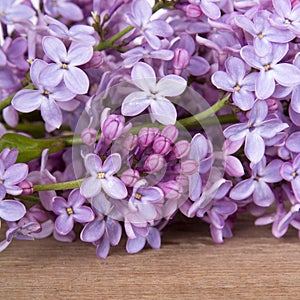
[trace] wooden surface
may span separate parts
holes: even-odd
[[[106,260],[96,259],[94,247],[79,240],[71,244],[60,243],[50,238],[33,242],[16,241],[4,252],[0,254],[0,299],[142,299],[300,299],[300,243],[295,230],[290,230],[285,238],[278,240],[271,236],[270,227],[253,227],[253,219],[247,217],[240,217],[235,228],[235,237],[226,241],[223,245],[215,245],[210,238],[207,225],[199,222],[188,224],[177,223],[168,227],[163,236],[163,244],[160,250],[147,249],[135,255],[128,255],[124,248],[124,239],[120,246],[112,248],[110,255]]]

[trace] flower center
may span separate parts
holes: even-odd
[[[70,215],[74,214],[74,212],[72,208],[73,207],[67,207],[66,210],[68,215]]]
[[[239,91],[240,91],[241,87],[237,84],[234,88],[234,90]]]
[[[270,70],[271,67],[270,64],[266,64],[265,66],[264,64],[264,68],[266,71]]]
[[[294,179],[297,175],[297,171],[296,173],[295,171],[291,174]]]
[[[4,180],[0,179],[0,184],[3,184],[4,182]]]
[[[56,0],[52,0],[51,2],[51,6],[56,7],[57,5],[57,1]]]
[[[68,64],[66,63],[62,63],[61,68],[64,69],[68,69]]]
[[[106,178],[105,177],[105,173],[103,172],[98,172],[97,174],[97,178],[102,179]]]
[[[156,99],[156,94],[152,93],[150,93],[150,97],[153,99]]]
[[[136,193],[135,195],[135,199],[140,200],[142,196],[140,193]]]
[[[43,95],[45,95],[47,97],[52,93],[47,90],[44,90]]]
[[[260,39],[261,39],[265,36],[261,33],[260,33],[256,36]]]
[[[285,24],[291,24],[291,21],[290,20],[286,18],[284,21]]]

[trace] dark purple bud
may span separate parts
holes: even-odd
[[[191,147],[189,142],[185,140],[181,140],[174,145],[173,150],[174,153],[176,158],[179,159],[180,159],[188,155]]]
[[[121,176],[121,180],[123,181],[126,186],[133,187],[135,184],[140,178],[139,172],[136,170],[131,169],[127,169],[127,170],[123,172]]]
[[[187,5],[186,10],[186,15],[189,17],[193,18],[197,18],[201,16],[202,14],[202,12],[199,6],[194,4],[189,4],[191,5]]]
[[[89,146],[94,144],[96,142],[97,136],[97,131],[95,129],[91,128],[86,128],[82,130],[81,137],[84,144],[89,145]]]
[[[180,75],[181,74],[183,69],[184,69],[189,65],[190,61],[190,56],[187,50],[182,48],[176,48],[174,52],[174,56],[173,61],[174,72],[176,75]]]
[[[149,173],[153,173],[158,171],[162,169],[166,162],[163,156],[159,154],[151,154],[146,160],[144,165],[144,169]]]
[[[159,154],[164,155],[168,154],[171,150],[172,149],[171,144],[171,140],[163,136],[160,136],[156,138],[153,143],[153,149],[155,153]]]
[[[166,198],[172,200],[176,200],[180,198],[182,194],[182,188],[180,184],[176,181],[174,180],[170,180],[170,181],[159,184],[159,186],[163,191]]]
[[[31,182],[27,180],[24,180],[17,185],[23,190],[21,194],[22,195],[29,195],[33,194],[34,191],[32,182]]]
[[[142,147],[146,147],[152,144],[152,143],[155,138],[159,133],[159,129],[157,128],[143,128],[139,131],[138,136],[138,142]]]
[[[163,136],[167,138],[173,143],[174,143],[178,136],[178,129],[173,125],[168,125],[165,127],[164,128],[161,133],[161,136]]]
[[[117,115],[113,114],[109,116],[108,116],[106,120],[104,122],[102,132],[105,138],[106,138],[113,141],[114,140],[116,140],[123,132],[123,131],[125,124],[125,118],[121,115]]]

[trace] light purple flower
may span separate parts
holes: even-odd
[[[68,0],[43,0],[44,6],[46,13],[54,17],[56,17],[60,16],[60,15],[66,19],[74,21],[79,21],[83,19],[83,14],[81,10],[77,5],[73,3]]]
[[[25,89],[18,92],[16,94],[12,100],[12,105],[18,112],[28,113],[40,108],[42,117],[46,123],[55,128],[59,128],[61,125],[63,120],[61,110],[58,103],[68,101],[74,98],[75,94],[68,90],[64,84],[61,84],[55,87],[49,85],[45,82],[43,85],[40,81],[40,74],[48,67],[47,63],[41,60],[37,59],[32,64],[30,71],[30,75],[33,83],[38,90],[29,90]]]
[[[288,124],[282,122],[279,118],[275,117],[271,118],[267,118],[268,114],[268,106],[265,101],[261,100],[255,101],[255,103],[251,111],[250,110],[249,121],[246,123],[240,123],[232,125],[228,127],[224,130],[224,136],[231,141],[238,141],[245,140],[245,149],[244,149],[246,157],[253,163],[257,163],[263,158],[265,151],[265,139],[270,139],[276,136],[280,132],[288,127]]]
[[[139,31],[145,38],[148,43],[152,48],[156,50],[161,48],[161,41],[159,37],[170,37],[173,33],[173,29],[166,21],[157,19],[152,21],[150,19],[152,15],[152,10],[150,5],[148,1],[144,0],[134,0],[131,5],[131,13],[126,15],[128,23],[139,30]]]
[[[282,165],[282,161],[278,159],[272,160],[267,166],[265,157],[257,164],[251,164],[252,174],[251,178],[241,181],[237,185],[233,187],[230,193],[230,198],[238,201],[246,199],[252,195],[255,204],[262,207],[268,207],[274,202],[275,198],[273,193],[268,183],[274,183],[278,182],[282,180],[280,173],[280,169]]]
[[[299,3],[292,7],[291,2],[290,0],[272,0],[275,12],[270,17],[270,23],[275,27],[282,29],[288,29],[296,35],[299,35],[300,31],[300,7]]]
[[[124,99],[121,109],[123,115],[128,116],[134,116],[139,114],[145,110],[146,108],[150,106],[152,118],[165,125],[171,124],[175,124],[177,117],[177,113],[173,104],[165,97],[172,97],[177,96],[183,93],[188,83],[183,78],[176,75],[168,75],[162,78],[156,84],[156,77],[153,68],[147,64],[140,62],[132,68],[131,77],[134,84],[143,91],[137,91],[130,94]]]
[[[7,168],[6,168],[4,163],[1,159],[0,162],[0,198],[3,199],[6,193],[13,195],[19,195],[21,194],[23,190],[17,185],[21,182],[27,177],[28,173],[28,167],[27,165],[23,163],[19,163],[11,165]]]
[[[294,87],[293,88],[291,98],[290,109],[291,109],[298,114],[300,113],[300,84],[299,84]],[[300,70],[300,54],[299,51],[295,57],[293,64]],[[299,5],[299,13],[300,11],[300,3]]]
[[[82,241],[88,242],[92,242],[96,247],[96,253],[99,258],[106,258],[108,254],[110,249],[110,245],[115,246],[119,243],[122,233],[122,228],[119,222],[123,219],[123,217],[119,210],[116,208],[112,202],[106,199],[103,193],[101,193],[91,200],[92,208],[96,213],[96,217],[93,221],[86,224],[81,232],[80,237]]]
[[[254,103],[255,97],[253,92],[255,89],[256,73],[252,73],[246,76],[246,68],[245,64],[241,59],[234,57],[229,57],[225,62],[226,72],[222,71],[218,71],[214,73],[211,79],[213,84],[218,88],[232,93],[232,97],[234,104],[238,106],[241,110],[248,110],[252,108]]]
[[[208,17],[212,19],[216,19],[220,18],[221,14],[220,8],[217,6],[216,2],[220,2],[216,0],[189,0],[190,3],[197,5],[199,5],[202,12]]]
[[[103,164],[101,159],[98,155],[94,154],[89,154],[85,156],[84,161],[86,169],[91,176],[84,180],[80,188],[81,193],[87,198],[96,197],[101,192],[102,188],[106,194],[111,197],[115,199],[124,199],[127,195],[127,190],[123,182],[119,178],[112,176],[120,170],[122,161],[121,160],[121,156],[117,153],[113,153],[107,157]]]
[[[29,19],[35,15],[35,13],[33,9],[26,5],[22,4],[20,4],[20,1],[16,0],[3,0],[1,1],[0,2],[0,22],[2,22],[6,24],[12,24],[15,22],[21,22]]]
[[[275,82],[276,82],[283,86],[294,86],[300,84],[300,71],[297,67],[292,64],[288,63],[279,63],[286,54],[288,52],[289,46],[288,44],[273,44],[271,53],[263,57],[260,57],[256,54],[253,46],[246,46],[241,49],[241,57],[245,60],[247,64],[256,69],[261,70],[256,80],[255,87],[256,96],[260,99],[266,99],[270,97],[274,93],[275,89]],[[286,76],[287,73],[290,76]]]
[[[63,197],[55,197],[53,200],[53,206],[52,208],[54,213],[58,216],[55,221],[55,227],[58,233],[62,235],[67,235],[73,228],[75,222],[84,223],[91,222],[94,218],[94,214],[91,208],[83,205],[86,200],[86,198],[81,195],[79,189],[75,189],[70,192],[67,202]]]
[[[252,22],[247,16],[243,15],[237,15],[235,18],[235,23],[240,27],[252,35],[254,39],[253,41],[254,49],[257,55],[262,57],[267,55],[272,52],[272,43],[286,43],[293,39],[296,36],[288,30],[280,29],[274,27],[269,23],[268,18],[270,17],[270,13],[264,10],[255,14]]]
[[[64,42],[55,37],[47,36],[44,37],[42,42],[45,53],[55,63],[52,63],[42,70],[40,74],[40,80],[42,84],[55,87],[63,80],[68,89],[75,94],[83,94],[87,93],[89,86],[89,80],[86,74],[81,69],[77,67],[86,63],[93,57],[93,49],[91,45],[72,42],[67,52]]]

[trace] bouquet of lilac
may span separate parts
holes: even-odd
[[[255,225],[272,224],[272,234],[278,238],[284,236],[290,226],[300,229],[300,1],[294,0],[158,0],[154,1],[140,0],[0,0],[0,7],[0,155],[0,218],[7,237],[0,242],[0,253],[15,239],[22,240],[42,239],[51,236],[62,242],[71,242],[78,236],[82,241],[94,244],[98,258],[106,258],[111,246],[118,245],[122,237],[127,239],[126,250],[130,253],[138,253],[147,243],[154,249],[160,248],[163,229],[179,214],[192,218],[198,218],[209,224],[212,238],[217,244],[232,236],[235,217],[246,210],[255,216]]]

